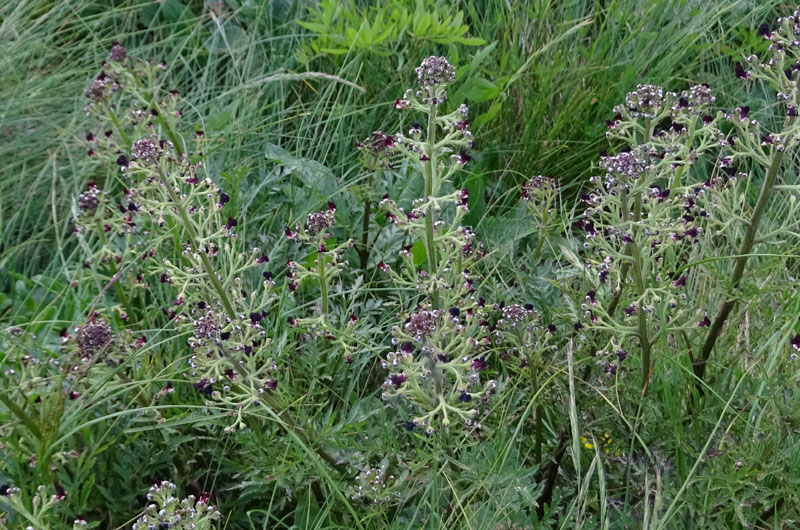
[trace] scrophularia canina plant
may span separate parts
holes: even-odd
[[[603,357],[615,352],[621,361],[632,347],[642,351],[643,390],[647,385],[652,366],[651,349],[660,336],[681,337],[685,341],[697,340],[703,347],[690,352],[699,390],[704,377],[706,363],[735,302],[747,261],[756,241],[756,233],[776,183],[785,150],[797,144],[799,128],[796,123],[798,99],[796,72],[800,67],[800,46],[794,35],[799,25],[796,14],[779,20],[778,29],[760,28],[760,33],[771,42],[766,63],[751,55],[736,68],[737,77],[751,81],[760,80],[773,89],[786,114],[781,129],[768,133],[745,105],[729,112],[712,110],[715,100],[708,85],[697,85],[679,94],[664,92],[662,88],[643,84],[627,96],[626,103],[615,108],[617,115],[609,122],[608,138],[622,149],[615,155],[601,157],[600,168],[603,173],[592,180],[596,188],[581,195],[587,207],[577,225],[586,233],[586,270],[593,284],[581,302],[576,329],[592,329],[604,338],[597,355]],[[703,271],[689,265],[719,255],[722,246],[736,249],[727,298],[716,309],[700,298],[692,279]],[[752,176],[765,173],[756,205],[751,210],[740,194]],[[743,238],[730,219],[746,218]],[[617,362],[599,361],[609,374],[616,374]],[[794,218],[797,209],[792,202],[789,217]],[[729,133],[721,133],[721,123],[726,122]],[[713,161],[709,177],[702,171]]]
[[[482,279],[479,272],[483,251],[471,228],[461,223],[468,212],[469,191],[452,189],[452,176],[471,160],[467,150],[473,146],[466,105],[461,105],[451,113],[442,113],[448,87],[455,79],[455,69],[442,57],[428,57],[417,69],[418,90],[409,90],[395,104],[396,108],[428,115],[426,127],[415,121],[408,133],[394,135],[395,151],[402,154],[424,177],[424,196],[412,202],[411,210],[406,210],[386,196],[380,204],[390,222],[408,234],[412,242],[424,242],[426,270],[417,268],[411,244],[401,251],[399,271],[383,261],[379,265],[395,285],[417,290],[421,298],[418,305],[400,313],[400,321],[392,329],[393,350],[385,356],[383,367],[390,371],[383,385],[382,398],[389,400],[402,396],[420,412],[406,423],[408,428],[421,427],[431,435],[439,424],[446,429],[456,420],[462,425],[479,429],[476,419],[488,408],[489,397],[497,391],[498,385],[489,362],[495,354],[496,345],[503,340],[503,327],[497,325],[497,314],[503,311],[503,303],[493,307],[476,295],[476,289]],[[522,308],[514,318],[527,321],[534,316],[533,307],[509,306]]]
[[[584,246],[587,259],[586,267],[592,286],[579,306],[581,313],[575,327],[607,332],[608,343],[600,346],[603,354],[616,353],[618,360],[624,359],[633,339],[641,350],[643,376],[646,382],[651,366],[650,351],[654,319],[673,332],[692,329],[697,310],[684,303],[687,278],[674,272],[689,255],[705,247],[697,244],[710,236],[703,226],[708,215],[705,192],[711,186],[694,186],[681,180],[705,154],[716,151],[724,138],[716,125],[720,116],[712,117],[710,106],[715,99],[707,86],[699,85],[681,93],[665,93],[659,86],[641,85],[628,95],[625,104],[615,108],[617,115],[609,124],[608,138],[622,149],[615,155],[603,156],[599,164],[602,174],[589,180],[596,187],[580,196],[587,206],[578,224],[586,233]],[[610,375],[616,373],[617,363],[602,360]]]
[[[243,250],[239,237],[240,223],[226,193],[207,176],[202,161],[203,133],[195,134],[196,151],[187,152],[176,130],[178,125],[177,94],[161,88],[158,73],[161,67],[135,61],[127,55],[124,60],[105,63],[104,79],[113,78],[119,94],[103,94],[103,98],[93,99],[88,109],[101,120],[119,127],[119,132],[94,145],[91,155],[106,163],[118,167],[125,200],[100,223],[85,224],[84,236],[92,226],[122,243],[120,266],[127,266],[131,260],[143,271],[137,278],[143,289],[155,284],[174,293],[173,303],[164,311],[177,329],[188,334],[187,344],[191,350],[188,375],[195,390],[205,397],[207,406],[228,408],[229,430],[246,428],[249,409],[260,409],[335,469],[343,467],[320,447],[306,429],[300,430],[278,395],[280,354],[273,346],[267,323],[273,321],[275,276],[268,268],[269,257],[258,248]],[[312,230],[305,235],[318,246],[323,244],[326,220],[332,222],[332,211],[309,217]],[[301,269],[290,267],[289,286],[297,281]],[[118,109],[128,104],[128,108],[119,119]],[[158,95],[165,95],[167,102],[162,104]],[[167,387],[157,396],[171,391]]]
[[[351,192],[364,202],[364,210],[362,216],[362,227],[360,240],[356,247],[359,256],[361,269],[365,271],[369,261],[372,244],[369,240],[371,220],[372,206],[378,199],[375,195],[374,184],[380,180],[382,170],[392,168],[392,156],[395,150],[396,143],[394,137],[379,130],[374,132],[367,138],[356,145],[361,153],[361,160],[367,172],[367,179],[363,184],[351,187]]]
[[[19,488],[2,485],[0,489],[0,505],[8,508],[13,512],[25,514],[25,522],[30,524],[26,526],[19,526],[25,530],[43,528],[57,528],[63,523],[57,512],[60,505],[67,497],[67,493],[61,486],[57,485],[53,488],[42,485],[38,486],[35,493],[28,499],[25,494]],[[90,525],[83,517],[78,516],[73,521],[71,528],[75,530],[83,530]],[[5,523],[4,519],[0,516],[0,523]]]

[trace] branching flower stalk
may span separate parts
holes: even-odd
[[[246,428],[244,413],[252,406],[261,407],[295,440],[339,472],[346,472],[345,467],[320,446],[312,434],[300,426],[273,394],[277,387],[277,363],[273,358],[271,341],[260,323],[265,317],[272,300],[269,294],[274,283],[271,271],[256,272],[270,259],[258,250],[236,253],[233,246],[237,238],[238,220],[232,216],[222,217],[222,211],[231,199],[208,178],[201,179],[202,159],[184,151],[167,116],[180,116],[174,93],[165,104],[155,98],[157,73],[163,66],[123,60],[105,64],[106,69],[87,109],[101,119],[115,121],[103,112],[113,92],[123,87],[131,99],[132,110],[126,114],[129,124],[117,122],[123,127],[132,127],[137,138],[126,152],[126,145],[115,145],[112,137],[92,152],[95,156],[116,161],[126,183],[125,205],[117,213],[102,210],[103,232],[126,233],[131,240],[156,239],[155,248],[138,258],[148,274],[156,276],[160,283],[174,286],[178,294],[169,316],[177,326],[190,328],[193,332],[188,344],[194,351],[190,364],[198,392],[230,407],[233,423],[227,429]],[[326,283],[324,235],[317,231],[320,270],[314,274]],[[251,289],[243,280],[255,273],[263,277],[260,291]],[[154,259],[164,250],[179,250],[181,258],[176,262],[170,258]],[[159,139],[152,117],[169,139]],[[170,238],[157,235],[166,231],[172,232],[174,248],[169,249]],[[144,102],[147,111],[138,110],[139,102]],[[216,265],[211,259],[218,255],[223,258]],[[226,381],[221,392],[213,387]],[[344,249],[338,248],[331,252],[340,255]],[[133,257],[125,250],[122,259]]]
[[[783,103],[786,113],[782,130],[775,133],[763,134],[759,123],[748,116],[749,108],[736,108],[732,121],[738,134],[727,164],[732,165],[749,162],[765,167],[766,175],[735,259],[730,286],[731,295],[721,304],[710,326],[701,350],[694,360],[693,369],[696,379],[698,392],[702,394],[708,360],[727,320],[737,301],[737,293],[744,275],[745,267],[755,244],[758,229],[776,184],[785,151],[800,143],[800,126],[797,120],[800,103],[800,90],[797,71],[800,67],[800,41],[796,40],[800,29],[800,8],[790,16],[778,19],[777,30],[765,29],[759,33],[770,43],[765,63],[755,56],[745,57],[745,66],[738,65],[737,76],[748,81],[761,80],[776,92],[778,101]]]
[[[707,109],[714,100],[708,87],[699,85],[681,93],[665,93],[660,87],[642,85],[628,95],[625,104],[614,107],[618,114],[609,123],[608,138],[625,146],[618,155],[602,157],[600,165],[605,175],[591,179],[598,187],[594,192],[581,194],[588,207],[581,225],[587,234],[586,248],[590,257],[587,269],[596,278],[581,307],[584,312],[575,329],[595,329],[595,347],[611,337],[596,355],[616,354],[619,363],[628,356],[623,344],[631,337],[636,337],[642,356],[642,392],[646,391],[652,366],[650,313],[658,311],[671,330],[690,329],[696,324],[687,319],[688,311],[678,308],[686,293],[677,294],[686,286],[686,277],[677,277],[666,267],[674,267],[686,254],[702,248],[695,244],[704,233],[702,224],[707,214],[698,204],[706,202],[705,194],[708,186],[680,186],[674,195],[670,186],[676,182],[675,173],[693,165],[703,155],[718,148],[725,139],[716,126],[717,117],[708,116]],[[620,265],[616,280],[617,285],[606,307],[598,303],[598,292],[612,276],[616,265]],[[600,361],[610,375],[616,374],[618,362]],[[626,277],[630,273],[633,277],[632,294],[626,293]],[[627,298],[621,318],[615,315],[620,301]]]
[[[410,89],[395,104],[395,108],[419,111],[427,114],[426,138],[422,138],[422,125],[415,121],[407,136],[398,134],[395,139],[406,147],[405,154],[421,167],[424,180],[424,192],[419,209],[425,218],[423,240],[425,245],[428,273],[434,286],[430,293],[433,310],[442,308],[438,286],[442,283],[439,276],[442,258],[438,252],[436,231],[438,208],[436,197],[444,183],[449,181],[454,172],[471,159],[466,150],[474,145],[467,118],[467,107],[462,105],[452,113],[445,115],[440,114],[441,105],[447,100],[447,87],[455,81],[455,68],[443,57],[434,56],[424,60],[416,70],[419,89],[415,92]],[[443,159],[451,154],[451,163],[446,168]],[[444,135],[437,142],[439,128]]]
[[[369,240],[370,221],[374,199],[374,185],[380,182],[383,170],[392,168],[392,157],[396,143],[394,137],[379,130],[373,132],[368,138],[356,144],[361,154],[361,159],[368,173],[367,184],[360,186],[353,186],[352,191],[364,202],[364,208],[362,216],[361,239],[356,248],[359,255],[361,271],[366,271],[371,251]]]

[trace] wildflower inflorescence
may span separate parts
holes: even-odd
[[[133,530],[143,530],[167,528],[171,529],[200,530],[208,530],[214,527],[216,522],[221,519],[221,514],[210,502],[210,496],[206,493],[197,498],[193,494],[183,499],[178,499],[175,495],[177,489],[175,484],[165,481],[161,481],[152,486],[147,496],[149,502],[144,511],[143,515],[136,520],[132,527]]]

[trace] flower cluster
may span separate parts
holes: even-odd
[[[423,410],[423,414],[413,418],[411,427],[420,426],[429,434],[434,433],[437,421],[447,430],[454,417],[470,427],[474,424],[481,407],[496,390],[498,384],[492,379],[483,379],[488,367],[487,360],[492,351],[492,340],[488,325],[485,305],[467,297],[460,306],[453,306],[446,310],[433,310],[429,308],[418,308],[416,312],[409,314],[402,325],[394,326],[392,332],[392,342],[397,349],[387,354],[382,366],[390,372],[383,385],[383,400],[402,396]]]
[[[611,376],[617,373],[617,362],[605,362],[605,356],[615,352],[619,362],[627,357],[626,343],[632,339],[638,341],[643,351],[643,362],[649,363],[650,336],[654,331],[647,315],[657,311],[663,316],[661,322],[672,331],[696,329],[700,310],[686,303],[689,278],[680,268],[682,263],[699,259],[709,246],[697,244],[711,237],[712,212],[717,194],[725,188],[718,175],[697,183],[693,169],[705,157],[712,156],[730,143],[717,124],[727,116],[722,112],[712,117],[714,97],[708,86],[698,85],[680,93],[668,92],[651,85],[640,85],[635,92],[628,94],[625,105],[616,106],[617,115],[608,124],[607,138],[624,146],[617,154],[600,156],[600,174],[590,179],[595,188],[580,195],[587,208],[576,226],[585,231],[586,269],[592,279],[591,288],[581,303],[576,328],[610,332],[609,342],[598,352],[600,363]]]
[[[147,496],[149,503],[143,514],[132,526],[132,530],[147,530],[157,528],[209,530],[221,519],[221,514],[214,506],[209,504],[210,498],[209,494],[203,494],[199,499],[192,495],[180,500],[175,496],[176,484],[163,481],[152,486]]]
[[[21,515],[25,514],[27,520],[45,524],[49,524],[53,527],[64,524],[63,520],[57,510],[58,505],[67,498],[67,492],[58,484],[51,488],[43,485],[38,486],[30,501],[25,499],[25,493],[19,488],[3,484],[0,488],[0,505],[7,506],[12,514],[16,512]],[[89,526],[87,521],[79,515],[73,521],[71,528],[75,530],[83,530]],[[34,530],[34,526],[23,526],[24,530]],[[0,524],[6,523],[5,519],[0,517]]]
[[[231,407],[237,417],[233,425],[243,427],[242,410],[257,403],[277,386],[277,365],[272,354],[271,341],[264,326],[272,300],[270,294],[275,282],[267,266],[269,258],[257,248],[242,250],[238,241],[240,222],[231,211],[230,198],[209,176],[200,156],[203,135],[195,135],[195,151],[188,151],[176,132],[181,117],[178,94],[161,87],[159,73],[163,66],[135,61],[117,44],[112,48],[111,61],[103,64],[107,76],[124,81],[115,108],[128,109],[118,116],[111,106],[93,108],[96,119],[111,129],[100,137],[88,135],[94,157],[120,172],[125,188],[113,206],[111,196],[93,185],[77,199],[81,213],[76,220],[84,235],[98,234],[103,248],[93,262],[106,263],[117,278],[118,294],[129,315],[126,302],[135,291],[149,290],[155,284],[174,293],[174,303],[163,311],[166,317],[189,335],[191,377],[198,392]],[[313,235],[322,237],[329,219],[311,219]],[[90,335],[100,341],[99,325],[79,331],[79,343]],[[183,237],[175,238],[170,227],[178,227]]]
[[[357,147],[362,154],[362,158],[367,168],[372,171],[380,167],[388,168],[392,168],[391,158],[394,153],[396,142],[394,137],[378,130],[373,132],[370,136],[357,144]]]
[[[349,497],[353,500],[364,500],[374,505],[389,503],[401,499],[401,493],[398,489],[402,478],[388,472],[388,465],[384,463],[379,467],[371,467],[366,469],[358,474],[355,479],[356,485]]]

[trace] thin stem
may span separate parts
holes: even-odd
[[[651,347],[648,336],[647,325],[647,316],[644,310],[643,304],[640,300],[640,306],[637,311],[638,329],[638,333],[642,349],[642,392],[645,392],[649,378],[650,367]],[[642,273],[642,260],[640,250],[635,240],[636,228],[636,224],[641,218],[641,198],[638,193],[634,198],[635,199],[633,220],[634,224],[632,230],[634,234],[633,240],[630,244],[631,252],[634,261],[633,270],[635,284],[638,296],[643,297],[645,289]]]
[[[774,187],[784,152],[776,150],[773,154],[772,161],[763,184],[754,210],[735,262],[731,285],[731,293],[739,287],[747,260],[754,244],[758,227]],[[729,297],[720,307],[710,327],[701,351],[693,366],[693,371],[697,379],[696,384],[699,394],[703,393],[702,387],[707,363],[716,341],[720,334],[724,324],[735,305],[736,301],[735,297]]]
[[[424,200],[428,200],[432,194],[437,168],[435,140],[435,123],[438,107],[436,104],[432,104],[430,113],[428,119],[427,141],[428,145],[427,152],[429,159],[425,167],[425,181]],[[431,277],[435,282],[437,273],[437,260],[433,226],[433,204],[428,204],[426,215],[426,245],[428,268]],[[434,310],[438,309],[440,304],[438,290],[435,285],[432,294],[432,305]]]
[[[319,280],[321,295],[321,311],[323,316],[327,315],[328,311],[328,289],[326,275],[325,253],[321,252],[318,252],[318,264]]]
[[[127,315],[134,317],[136,316],[129,298],[118,281],[114,282],[114,283],[117,296],[125,309]],[[99,221],[96,224],[96,229],[98,232],[103,248],[107,248],[108,244],[104,228]],[[112,253],[108,262],[112,278],[117,276],[119,272]]]
[[[365,273],[367,267],[370,253],[369,242],[369,235],[371,208],[371,202],[368,195],[364,202],[364,208],[362,220],[362,230],[361,243],[357,250],[359,255],[361,268]],[[373,176],[371,173],[368,180],[368,187],[367,194],[371,191],[374,180]],[[377,177],[379,169],[374,172]]]
[[[197,233],[189,217],[187,212],[172,186],[168,182],[166,176],[160,167],[156,166],[159,177],[162,184],[166,189],[188,233],[194,247],[198,238]],[[229,316],[232,320],[236,320],[237,316],[224,289],[219,280],[207,254],[203,252],[198,252],[206,272],[224,307]]]

